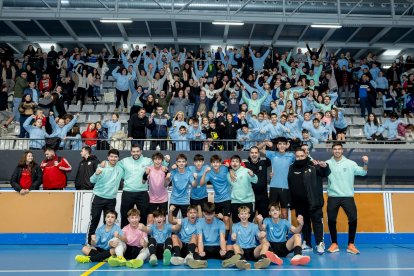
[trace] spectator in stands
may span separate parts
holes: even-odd
[[[91,147],[89,148],[95,149],[97,145],[98,133],[97,129],[96,128],[96,124],[94,123],[89,123],[86,130],[81,134],[81,136],[84,140],[85,145]]]
[[[45,138],[50,136],[46,133],[46,132],[42,126],[42,119],[40,118],[36,118],[36,116],[34,115],[30,115],[23,124],[23,128],[29,133],[30,142],[29,143],[29,149],[34,150],[39,150],[44,148],[45,144]],[[30,125],[33,119],[35,119],[35,121],[34,125]]]
[[[367,140],[374,140],[374,141],[378,140],[382,140],[384,139],[381,133],[381,127],[377,118],[375,114],[374,113],[370,113],[372,114],[369,114],[366,122],[364,126],[364,133]]]
[[[53,131],[50,135],[50,137],[59,137],[61,140],[59,147],[62,149],[64,147],[64,143],[63,139],[65,138],[67,134],[72,128],[76,123],[79,116],[79,114],[76,114],[72,120],[67,124],[65,124],[65,120],[62,118],[57,117],[55,122],[54,113],[50,111],[49,120]]]
[[[76,190],[91,190],[93,189],[93,185],[90,180],[91,177],[95,172],[99,164],[99,161],[96,156],[92,155],[92,149],[88,146],[84,146],[81,151],[80,154],[82,158],[81,162],[79,164],[75,180],[75,186]]]
[[[32,82],[29,82],[29,87],[26,88],[23,93],[23,98],[24,96],[24,95],[29,94],[35,103],[38,104],[40,99],[41,95],[40,91],[36,88],[36,83],[34,81],[30,81]]]
[[[119,114],[117,113],[113,113],[110,121],[108,117],[103,123],[102,126],[103,127],[108,129],[108,138],[111,139],[114,134],[120,131],[121,131],[121,124],[119,121]]]
[[[176,114],[179,112],[183,112],[183,114],[186,114],[186,108],[189,104],[189,96],[187,91],[185,92],[181,89],[177,92],[175,92],[174,91],[172,100],[170,101],[170,105],[172,105],[171,112],[172,114]]]
[[[78,83],[76,97],[77,105],[82,105],[82,107],[85,103],[85,99],[87,91],[89,87],[88,74],[87,68],[83,66],[79,63],[75,70],[75,72],[78,77]]]
[[[143,106],[143,107],[146,111],[147,115],[154,113],[155,109],[157,105],[154,98],[154,94],[147,92],[143,91],[145,92],[141,94],[139,98]]]
[[[398,119],[398,114],[394,112],[392,113],[391,113],[389,118],[386,119],[384,123],[383,123],[380,131],[381,133],[386,130],[388,131],[387,138],[392,141],[397,140],[399,140],[397,136],[398,136],[398,126],[401,122],[402,121]]]
[[[14,89],[13,104],[13,109],[14,119],[16,122],[20,122],[20,113],[19,109],[21,101],[22,101],[23,95],[24,90],[28,87],[27,78],[27,72],[23,71],[22,71],[19,76],[16,80],[16,85],[13,84]],[[8,90],[9,95],[11,91],[10,88],[11,83],[8,84],[7,77],[10,77],[10,70],[5,67],[2,72],[6,72],[6,75],[3,75],[2,79]],[[6,64],[7,66],[7,61]],[[14,76],[13,79],[14,81]]]
[[[335,133],[336,139],[334,140],[344,141],[345,139],[348,124],[345,119],[343,112],[340,109],[334,108],[331,110],[332,122],[333,126],[335,129]]]
[[[10,183],[12,187],[15,191],[20,193],[20,195],[24,195],[28,194],[32,190],[39,190],[40,186],[42,183],[42,172],[38,164],[34,160],[33,153],[30,151],[26,151],[20,160],[11,177]]]
[[[16,73],[16,68],[11,64],[10,60],[6,60],[4,66],[2,70],[2,79],[7,88],[7,92],[10,94],[14,89],[15,85]]]
[[[24,127],[23,128],[23,124],[27,119],[27,118],[33,115],[34,115],[36,106],[37,106],[35,102],[34,103],[30,95],[25,95],[22,102],[21,101],[19,108],[20,116],[20,131],[19,138],[24,138],[28,135],[27,134]]]
[[[5,122],[2,127],[5,129],[7,129],[9,125],[13,120],[14,118],[12,112],[11,113],[8,109],[8,95],[7,88],[5,84],[2,84],[0,94],[0,122],[5,121]]]
[[[364,74],[363,74],[360,82],[359,83],[359,99],[361,111],[361,117],[365,117],[365,109],[367,109],[368,113],[368,114],[372,113],[372,108],[369,99],[369,93],[373,93],[374,89],[369,80],[369,79],[368,75]]]
[[[53,111],[58,117],[62,117],[66,114],[65,103],[64,104],[65,99],[63,95],[62,94],[62,86],[58,85],[57,85],[55,90],[52,94],[53,104],[53,108],[52,106]]]
[[[151,114],[150,117],[146,116],[146,110],[142,107],[137,114],[133,114],[128,124],[128,137],[129,139],[138,140],[133,143],[136,143],[141,147],[139,148],[143,148],[144,144],[144,140],[146,139],[146,131],[149,126],[153,123],[153,120],[154,114]]]
[[[108,139],[108,135],[107,131],[103,126],[102,128],[102,123],[99,121],[95,123],[97,132],[98,134],[97,146],[96,149],[99,150],[107,150],[109,149],[109,145],[107,141]]]
[[[53,89],[52,81],[47,71],[45,71],[42,73],[42,77],[39,81],[38,86],[39,90],[43,92],[45,90],[52,91]]]
[[[63,190],[67,185],[67,175],[72,169],[72,168],[68,161],[64,157],[60,157],[56,155],[55,150],[50,148],[45,148],[45,155],[46,159],[43,160],[40,166],[43,172],[43,190]]]
[[[153,116],[152,123],[148,125],[148,129],[152,130],[151,131],[151,138],[154,139],[161,139],[161,141],[151,141],[151,144],[150,149],[152,150],[156,150],[157,146],[159,146],[160,150],[166,150],[167,148],[167,141],[164,141],[167,139],[168,135],[168,130],[172,125],[171,119],[169,115],[168,114],[164,114],[164,110],[162,106],[157,106],[155,115]]]
[[[38,109],[39,109],[43,110],[43,114],[47,117],[48,117],[53,107],[53,99],[51,94],[50,91],[46,90],[44,92],[43,90],[43,95],[39,100]],[[49,121],[47,121],[46,124],[46,129],[47,133],[51,133],[52,131],[52,127]]]
[[[82,139],[80,131],[80,128],[76,123],[69,131],[65,137],[63,138],[64,144],[64,148],[68,150],[81,150],[82,146]]]
[[[131,74],[128,74],[127,70],[126,68],[122,68],[120,74],[118,71],[120,67],[118,65],[112,72],[112,76],[115,78],[116,82],[116,107],[115,112],[119,111],[120,102],[122,97],[124,108],[123,112],[127,112],[127,102],[129,91],[129,81],[132,80],[132,81],[136,79],[136,74],[133,70]]]

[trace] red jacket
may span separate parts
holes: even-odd
[[[39,82],[38,87],[42,94],[43,94],[44,89],[45,90],[47,90],[51,92],[52,88],[52,82],[50,78],[46,78],[46,79],[43,78],[39,80]]]
[[[82,138],[85,139],[97,139],[98,137],[98,133],[96,129],[92,130],[90,130],[90,123],[87,128],[81,135]],[[97,141],[95,140],[84,140],[85,144],[89,146],[95,146],[97,143]]]
[[[41,168],[43,172],[43,190],[56,189],[62,189],[66,187],[67,183],[67,178],[66,174],[72,170],[71,166],[65,158],[56,156],[51,160],[46,160],[48,159],[43,160],[41,164]]]

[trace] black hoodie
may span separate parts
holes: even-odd
[[[268,169],[271,165],[271,161],[267,158],[259,158],[258,162],[256,163],[252,162],[251,158],[249,157],[247,161],[243,161],[246,167],[247,168],[253,171],[254,174],[257,175],[258,179],[257,183],[253,185],[252,186],[255,195],[256,201],[262,198],[267,196],[268,190],[267,192],[268,176]]]
[[[90,178],[95,172],[99,163],[99,161],[96,156],[92,155],[91,155],[86,159],[83,158],[79,165],[76,176],[75,182],[75,186],[76,190],[92,190],[94,185],[90,182]]]

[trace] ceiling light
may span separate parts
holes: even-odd
[[[132,23],[132,20],[130,19],[106,19],[104,18],[99,21],[102,23]]]
[[[403,50],[399,49],[389,49],[385,51],[382,55],[387,56],[396,56]]]
[[[0,20],[5,21],[17,21],[30,22],[31,20],[32,19],[20,18],[3,18]]]
[[[329,28],[338,29],[343,27],[340,25],[324,24],[312,24],[311,27],[314,28]]]
[[[240,26],[244,25],[244,22],[236,21],[213,21],[212,24],[217,25],[231,25]]]

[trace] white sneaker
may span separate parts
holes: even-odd
[[[178,266],[179,265],[183,265],[185,263],[185,259],[181,257],[174,257],[176,256],[172,257],[170,261],[172,265]]]
[[[303,241],[302,246],[302,250],[305,251],[311,251],[312,250],[312,246],[311,248],[309,245],[307,245],[306,241]]]
[[[80,106],[81,105],[81,101],[77,101],[77,105]]]
[[[193,254],[191,253],[187,254],[187,255],[184,259],[184,263],[187,264],[188,264],[189,259],[190,260],[193,260],[194,258]]]
[[[317,254],[321,254],[321,255],[325,253],[325,244],[322,242],[321,242],[316,246],[316,250]]]

